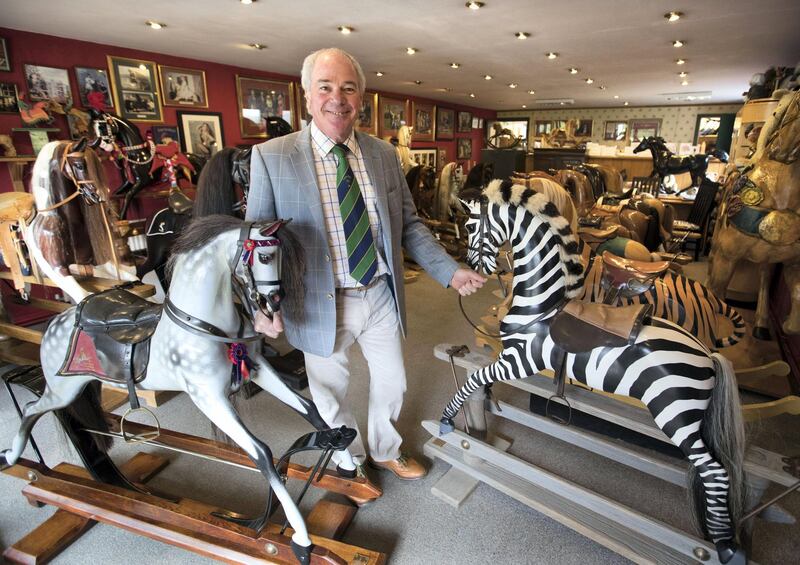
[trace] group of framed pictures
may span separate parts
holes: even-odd
[[[603,139],[609,141],[636,143],[647,137],[660,135],[661,123],[661,119],[635,119],[627,121],[622,120],[605,122],[604,133]]]

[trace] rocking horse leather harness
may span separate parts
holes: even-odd
[[[800,241],[800,214],[792,210],[777,210],[758,206],[764,199],[763,190],[754,183],[747,175],[753,168],[747,168],[736,181],[727,200],[727,221],[740,232],[751,237],[757,237],[773,245],[789,245]]]

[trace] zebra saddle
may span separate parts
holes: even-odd
[[[615,289],[625,296],[631,297],[644,292],[650,288],[655,278],[665,273],[670,265],[670,261],[655,261],[651,262],[626,259],[606,251],[602,253],[603,271],[601,284],[605,290]]]
[[[597,303],[590,303],[572,300],[563,307],[553,319],[550,329],[550,336],[558,347],[569,353],[581,353],[600,347],[623,347],[634,343],[644,323],[652,314],[653,306],[649,304],[639,304],[620,307]]]

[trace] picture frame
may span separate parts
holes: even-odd
[[[446,148],[441,147],[437,149],[437,155],[436,159],[437,167],[437,173],[440,173],[444,167],[447,161],[447,152]]]
[[[659,136],[661,125],[661,119],[657,119],[634,119],[629,121],[630,143],[637,143],[643,139],[650,136]]]
[[[265,119],[269,116],[280,116],[295,128],[295,104],[294,83],[289,81],[255,78],[236,75],[236,85],[239,123],[241,136],[245,138],[268,138]]]
[[[158,145],[166,143],[166,139],[170,139],[179,143],[181,143],[181,138],[177,125],[156,125],[151,127],[151,131],[154,143]]]
[[[436,170],[437,160],[437,149],[433,148],[427,148],[425,149],[411,149],[410,152],[411,158],[416,162],[422,166],[427,166]]]
[[[195,108],[208,108],[209,104],[208,100],[205,71],[201,70],[163,65],[158,66],[162,99],[165,106],[175,106]]]
[[[81,105],[86,108],[92,107],[90,98],[97,97],[98,100],[102,100],[103,109],[110,110],[114,110],[114,103],[112,98],[111,87],[109,81],[108,72],[104,69],[89,67],[79,67],[75,66],[74,70],[76,78],[76,85],[78,92]],[[100,94],[92,94],[92,92],[97,92]]]
[[[364,95],[362,106],[356,126],[356,130],[378,137],[378,124],[379,120],[378,113],[378,93],[366,91]]]
[[[297,123],[291,125],[297,130],[302,129],[310,125],[312,118],[311,114],[308,112],[305,97],[305,91],[300,83],[295,83],[296,103],[296,107],[295,118]]]
[[[567,120],[563,119],[558,119],[556,120],[552,120],[553,126],[553,130],[559,130],[557,129],[565,130],[566,132],[567,124]]]
[[[403,125],[408,125],[408,101],[384,96],[379,96],[379,135],[383,138],[389,138],[398,136],[399,128]]]
[[[16,114],[19,112],[18,101],[18,94],[17,87],[15,83],[0,82],[0,113]]]
[[[430,142],[435,140],[436,118],[436,105],[429,103],[423,103],[414,101],[412,104],[412,111],[413,141]]]
[[[534,133],[535,137],[540,137],[544,135],[550,134],[553,129],[553,122],[550,120],[535,120],[535,128]]]
[[[472,129],[472,113],[465,111],[458,111],[457,116],[457,133],[470,133]]]
[[[488,141],[499,132],[508,131],[512,133],[504,135],[502,140],[496,140],[491,144],[501,143],[501,147],[505,144],[512,143],[515,138],[521,138],[521,144],[527,144],[528,140],[530,119],[526,117],[506,117],[499,119],[486,120],[486,138],[487,146],[489,145]]]
[[[457,160],[468,160],[472,159],[472,138],[470,137],[457,138]]]
[[[612,121],[605,121],[604,126],[604,131],[603,140],[609,141],[626,142],[628,135],[628,122],[623,120]]]
[[[32,101],[43,101],[52,100],[64,106],[72,106],[73,100],[71,86],[67,69],[29,64],[24,64],[24,74],[27,87],[28,98]]]
[[[114,103],[120,117],[133,121],[150,122],[163,122],[163,112],[159,90],[157,67],[156,62],[113,56],[107,56],[109,71]]]
[[[10,60],[7,45],[5,38],[0,38],[0,71],[11,71]]]
[[[192,153],[204,158],[209,158],[224,147],[224,136],[221,112],[203,112],[176,110],[178,135],[180,139],[181,149],[184,153]]]
[[[577,137],[591,137],[593,133],[593,120],[589,119],[578,119],[577,121],[574,135]]]
[[[441,108],[437,108],[436,123],[436,140],[452,140],[455,136],[455,112],[453,109]]]

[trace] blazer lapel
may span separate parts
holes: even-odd
[[[376,144],[372,143],[368,136],[356,131],[356,137],[359,143],[364,161],[366,170],[376,194],[376,204],[380,221],[383,226],[390,226],[390,219],[388,206],[387,187],[380,156]],[[389,243],[386,239],[388,230],[383,230],[384,240],[384,248],[387,248]]]
[[[317,182],[313,151],[311,145],[310,129],[306,128],[300,132],[297,138],[294,149],[290,155],[290,159],[298,182],[298,189],[305,197],[305,201],[308,205],[318,225],[325,227],[319,187]]]

